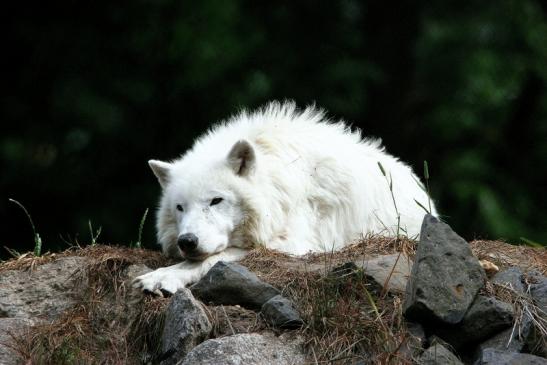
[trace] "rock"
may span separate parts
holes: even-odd
[[[530,285],[530,293],[534,302],[538,307],[542,311],[547,314],[547,278],[544,276],[536,276],[535,279],[537,282]]]
[[[526,289],[522,281],[523,277],[523,273],[521,269],[517,267],[512,267],[498,273],[493,277],[491,281],[496,284],[508,287],[521,294],[525,293]]]
[[[424,322],[442,322],[450,324],[460,323],[485,280],[485,274],[477,259],[473,254],[467,242],[460,237],[446,224],[429,214],[423,220],[419,242],[414,263],[406,290],[406,295],[403,308],[405,315],[408,319]]]
[[[228,365],[263,365],[267,364],[284,365],[301,364],[306,363],[305,357],[301,343],[284,341],[276,337],[272,334],[264,334],[252,333],[250,334],[241,334],[215,339],[207,340],[193,349],[185,358],[181,365],[215,365],[219,364]]]
[[[5,365],[15,365],[20,364],[22,360],[19,354],[17,353],[14,339],[18,336],[23,336],[28,327],[34,324],[31,320],[23,318],[0,318],[0,364]]]
[[[481,356],[477,362],[475,362],[475,365],[543,365],[547,364],[547,359],[532,355],[498,350],[492,349],[486,349],[482,352]]]
[[[127,281],[131,284],[132,280],[141,275],[143,275],[152,271],[154,270],[152,269],[147,266],[143,264],[133,264],[128,266],[128,267],[124,269],[124,276],[128,279]]]
[[[279,293],[277,289],[270,285],[261,281],[257,276],[241,265],[234,263],[221,262],[214,265],[204,277],[197,283],[191,287],[192,292],[199,298],[207,302],[212,302],[216,304],[236,305],[236,304],[253,309],[260,309],[264,303]]]
[[[530,285],[530,293],[535,304],[540,310],[536,312],[542,313],[542,318],[547,322],[547,278],[539,274],[536,274],[533,279],[536,282]],[[528,341],[528,346],[534,354],[545,357],[547,357],[547,340],[544,335],[541,334],[538,328],[533,328],[533,332]]]
[[[524,315],[521,326],[513,330],[512,326],[488,339],[481,343],[478,347],[477,351],[479,355],[484,350],[488,348],[511,352],[520,352],[524,346],[531,333],[532,327],[532,323],[531,319],[528,315]]]
[[[265,319],[275,326],[275,327],[292,329],[302,327],[303,322],[292,301],[280,295],[276,295],[266,302],[262,307],[261,312]]]
[[[445,347],[439,343],[435,343],[426,350],[420,357],[418,361],[419,364],[424,365],[463,365],[463,363],[451,352]]]
[[[404,293],[412,267],[412,262],[405,254],[392,254],[390,255],[384,255],[361,263],[357,262],[357,266],[363,269],[365,274],[373,279],[383,288],[387,280],[387,290],[394,293]]]
[[[162,360],[161,365],[177,364],[193,348],[207,338],[212,330],[212,326],[201,304],[196,300],[188,289],[183,289],[176,292],[166,310],[165,317],[165,323],[161,340]]]
[[[77,279],[82,277],[77,275],[84,265],[85,259],[81,257],[62,257],[54,261],[37,266],[31,270],[8,270],[0,273],[0,317],[14,317],[23,318],[42,317],[48,319],[54,319],[60,314],[76,303],[74,296],[76,290],[84,288],[78,286]]]
[[[467,342],[482,340],[512,325],[514,312],[512,306],[508,303],[504,302],[492,297],[487,297],[480,295],[476,299],[465,316],[462,322],[461,328],[465,335]]]
[[[506,328],[511,326],[513,321],[513,309],[511,305],[491,297],[487,297],[480,295],[474,302],[459,325],[440,327],[432,330],[436,334],[455,348],[460,349],[466,344],[475,343],[482,341]]]

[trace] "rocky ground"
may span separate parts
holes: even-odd
[[[327,364],[398,364],[402,363],[445,364],[546,364],[547,304],[547,255],[544,249],[512,246],[498,241],[475,241],[468,244],[443,223],[430,216],[424,222],[421,241],[369,237],[340,252],[296,258],[258,248],[240,263],[219,263],[197,284],[168,298],[143,294],[130,287],[131,280],[142,273],[170,263],[154,251],[97,245],[39,257],[26,254],[0,264],[0,364]]]

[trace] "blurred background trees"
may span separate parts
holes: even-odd
[[[186,2],[168,0],[135,2],[77,2],[15,3],[5,11],[4,69],[0,135],[0,245],[23,251],[32,247],[32,233],[23,212],[7,198],[19,199],[31,213],[47,249],[66,248],[64,241],[90,243],[89,222],[103,230],[99,241],[124,244],[136,241],[139,222],[146,208],[154,209],[161,191],[146,163],[149,158],[169,159],[178,156],[210,125],[245,107],[254,108],[272,99],[294,99],[302,106],[314,102],[328,110],[331,118],[348,120],[369,135],[383,138],[388,151],[411,163],[420,176],[424,159],[429,162],[432,194],[447,222],[466,238],[503,238],[518,244],[522,237],[541,243],[547,243],[547,34],[547,4],[539,0],[501,0],[496,2],[406,1],[389,3],[348,0],[333,2],[299,1],[260,2],[239,0]],[[145,242],[151,248],[155,243],[152,213],[144,228]]]

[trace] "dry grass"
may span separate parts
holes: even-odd
[[[257,312],[238,306],[222,305],[217,306],[205,306],[208,317],[213,326],[211,337],[215,338],[230,335],[245,333],[259,332],[269,327]]]
[[[525,270],[535,269],[544,275],[547,275],[547,249],[543,248],[538,248],[522,245],[512,245],[502,241],[496,241],[476,240],[469,243],[474,254],[481,260],[483,259],[491,261],[500,267],[501,270],[513,266],[518,266]]]
[[[162,315],[168,299],[146,297],[131,288],[126,272],[128,266],[134,264],[145,264],[150,267],[158,267],[169,264],[159,253],[138,249],[97,245],[80,249],[72,249],[56,255],[46,255],[38,258],[30,257],[19,258],[2,264],[1,269],[31,269],[36,265],[46,263],[63,256],[80,256],[88,258],[87,265],[76,274],[80,276],[74,283],[84,290],[74,290],[79,293],[78,304],[55,320],[33,326],[30,331],[16,340],[17,349],[26,364],[115,364],[140,363],[142,359],[155,357],[158,343],[158,333],[162,327]]]
[[[255,249],[241,262],[264,280],[275,286],[296,303],[306,324],[299,332],[305,339],[310,362],[318,364],[351,364],[357,362],[384,364],[402,364],[411,362],[408,352],[402,351],[412,338],[402,317],[402,296],[383,293],[381,287],[367,279],[359,269],[344,273],[325,275],[343,263],[368,259],[381,255],[401,252],[413,258],[415,251],[415,241],[380,237],[368,237],[338,252],[294,257],[263,249]],[[127,364],[155,361],[159,351],[159,335],[163,325],[163,313],[170,299],[146,296],[132,290],[128,283],[126,269],[130,264],[144,264],[152,268],[170,264],[159,253],[145,250],[97,245],[38,257],[28,254],[0,264],[0,270],[27,270],[64,256],[81,256],[89,258],[88,265],[81,270],[79,283],[85,287],[78,304],[53,322],[36,325],[27,333],[17,339],[16,347],[27,364]],[[512,246],[499,241],[473,241],[470,246],[477,256],[494,262],[502,268],[514,265],[535,269],[545,274],[547,267],[546,250]],[[257,313],[235,306],[207,307],[208,314],[213,324],[213,337],[264,330],[267,326]],[[494,287],[495,296],[512,295],[509,299],[523,313],[531,312],[540,325],[545,326],[544,318],[530,302]]]
[[[248,267],[264,280],[281,289],[284,295],[292,299],[297,305],[306,325],[300,332],[306,340],[308,354],[311,362],[319,364],[350,364],[360,361],[371,363],[393,364],[410,363],[410,359],[401,357],[399,350],[411,336],[406,329],[402,316],[402,297],[389,295],[381,296],[382,288],[373,282],[369,281],[360,269],[325,275],[345,262],[364,260],[381,255],[401,252],[413,257],[416,244],[411,240],[380,237],[369,237],[338,252],[310,255],[300,258],[260,249],[255,250],[243,260],[242,264]]]
[[[55,260],[60,257],[69,255],[69,250],[68,250],[60,254],[51,253],[47,253],[43,255],[38,257],[34,256],[34,254],[30,252],[18,255],[14,253],[14,258],[0,263],[0,272],[11,270],[31,270],[38,265],[41,265]]]
[[[121,246],[94,245],[83,247],[72,247],[59,253],[46,253],[38,257],[34,256],[31,252],[20,254],[13,253],[14,257],[11,260],[0,262],[0,272],[8,270],[31,270],[35,267],[58,259],[63,257],[74,256],[87,257],[96,261],[103,262],[110,260],[118,260],[133,264],[144,264],[152,268],[156,268],[162,266],[164,266],[170,262],[158,252]]]

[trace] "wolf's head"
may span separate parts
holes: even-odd
[[[241,188],[245,189],[253,175],[256,163],[255,151],[249,142],[243,140],[234,144],[227,156],[215,160],[209,158],[205,161],[195,156],[186,156],[172,163],[150,160],[149,165],[158,179],[163,191],[163,195],[159,209],[157,222],[158,240],[167,256],[178,258],[183,257],[192,260],[201,260],[211,255],[222,251],[229,246],[236,246],[240,247],[244,245],[237,231],[248,215],[248,209],[242,197]]]

